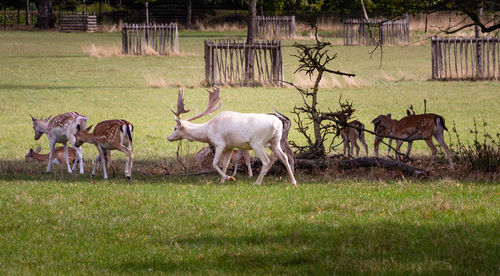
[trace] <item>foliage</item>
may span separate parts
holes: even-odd
[[[496,133],[496,137],[489,134],[486,129],[487,123],[483,120],[483,134],[480,138],[476,120],[474,119],[473,129],[468,130],[473,137],[472,142],[462,142],[454,124],[453,130],[452,130],[456,137],[457,144],[451,146],[456,155],[462,160],[466,162],[473,170],[478,170],[486,172],[500,172],[500,133]]]

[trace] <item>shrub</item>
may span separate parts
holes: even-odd
[[[500,171],[500,133],[497,133],[494,137],[487,132],[487,123],[483,121],[483,132],[480,136],[475,118],[473,128],[469,130],[474,137],[472,142],[467,141],[467,142],[462,143],[454,122],[452,130],[456,137],[457,141],[456,145],[451,145],[452,150],[458,158],[467,164],[474,170],[478,170],[486,172],[496,172]]]

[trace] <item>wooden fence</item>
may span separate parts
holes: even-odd
[[[157,53],[160,55],[169,55],[178,52],[179,48],[177,23],[172,23],[170,24],[155,24],[147,26],[148,25],[130,24],[124,24],[122,30],[122,53],[127,54],[142,55],[153,52]]]
[[[95,32],[97,29],[97,15],[77,14],[63,14],[60,21],[61,31],[64,32],[78,31],[91,32]]]
[[[255,33],[256,37],[267,38],[294,37],[296,32],[295,16],[271,16],[267,17],[261,16],[256,16],[256,26]]]
[[[209,85],[239,85],[243,86],[264,85],[283,86],[284,78],[282,56],[281,41],[265,41],[257,42],[251,45],[246,44],[245,42],[233,40],[205,40],[205,74],[206,80]],[[246,76],[246,63],[245,54],[249,51],[254,51],[254,78],[249,80]]]
[[[447,80],[462,80],[466,79],[475,80],[500,80],[500,38],[451,38],[431,37],[431,44],[432,68],[432,79]]]
[[[364,19],[347,19],[343,21],[344,45],[375,45],[380,40],[382,44],[389,45],[402,45],[409,43],[409,24],[408,17],[401,18],[403,19],[386,21],[379,19],[371,19],[367,21]]]

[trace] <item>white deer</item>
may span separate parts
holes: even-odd
[[[214,91],[207,90],[209,93],[209,100],[207,109],[201,113],[185,120],[181,119],[181,114],[190,111],[184,109],[183,89],[179,90],[177,105],[177,111],[171,109],[175,116],[176,125],[173,132],[166,138],[170,141],[174,141],[184,139],[212,144],[215,148],[215,152],[212,164],[215,169],[221,176],[221,184],[227,179],[234,179],[234,177],[226,175],[226,171],[231,157],[231,151],[235,148],[242,150],[248,150],[253,149],[262,163],[262,167],[255,184],[260,185],[263,178],[273,163],[266,154],[265,149],[268,146],[274,154],[273,159],[279,158],[286,167],[291,180],[292,184],[297,185],[287,155],[285,155],[280,145],[283,129],[283,121],[279,118],[280,114],[275,111],[275,115],[264,114],[242,113],[227,111],[222,112],[206,123],[202,124],[195,124],[190,122],[201,117],[217,110],[221,107],[219,100],[220,88],[216,87]],[[219,160],[224,154],[223,169],[219,168]]]
[[[68,143],[69,141],[76,151],[76,159],[80,164],[80,174],[84,174],[83,159],[83,154],[81,149],[75,146],[75,135],[77,126],[84,128],[88,119],[89,118],[76,112],[70,112],[55,116],[50,120],[51,116],[45,119],[40,119],[38,120],[31,116],[35,133],[34,140],[39,140],[41,136],[45,133],[49,139],[50,147],[49,160],[46,172],[50,172],[56,143],[64,143],[65,156],[68,173],[72,173],[76,166],[76,162],[75,161],[72,168],[70,168],[68,154]]]

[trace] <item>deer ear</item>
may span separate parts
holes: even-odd
[[[391,113],[387,114],[387,116],[390,120],[391,116]]]
[[[90,125],[88,128],[87,127],[85,131],[88,132],[90,131],[93,125],[94,124]]]
[[[406,112],[407,112],[407,116],[410,116],[411,114],[410,110],[407,109]]]
[[[80,124],[77,124],[76,129],[78,134],[81,130],[81,128]]]
[[[30,113],[31,118],[33,122],[37,121],[36,117],[35,119]]]
[[[41,151],[41,147],[39,145],[36,150],[37,154],[38,153]]]
[[[51,115],[44,120],[48,122],[51,118],[53,115]]]
[[[32,154],[33,153],[33,149],[31,147],[29,153]]]

